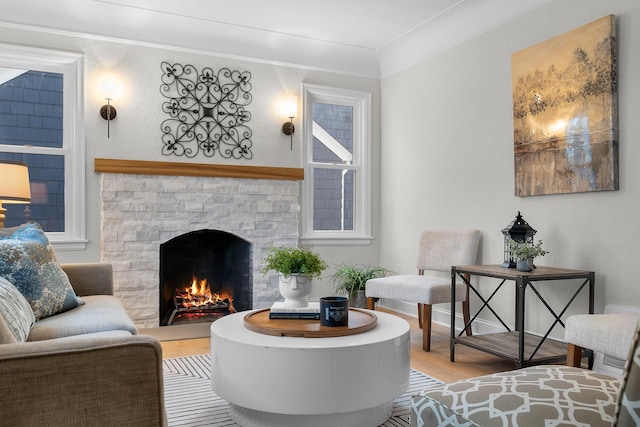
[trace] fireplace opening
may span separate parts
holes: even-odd
[[[178,236],[160,245],[160,326],[213,321],[230,313],[252,309],[253,301],[253,284],[251,244],[245,240],[233,234],[217,230],[198,230]]]

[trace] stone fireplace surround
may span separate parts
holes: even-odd
[[[222,230],[236,235],[252,243],[253,294],[253,308],[268,307],[279,298],[277,278],[273,273],[262,275],[261,262],[270,246],[296,245],[298,240],[299,180],[304,179],[301,169],[211,165],[164,162],[153,162],[95,159],[95,171],[101,174],[101,261],[112,263],[114,272],[114,292],[122,301],[137,327],[146,328],[159,326],[159,245],[184,233],[203,229]]]

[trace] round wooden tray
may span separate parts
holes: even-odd
[[[244,318],[244,323],[246,328],[254,332],[271,335],[280,336],[313,338],[334,337],[352,335],[368,331],[376,327],[377,320],[376,316],[372,311],[349,308],[349,322],[348,326],[331,327],[321,325],[320,320],[292,319],[270,319],[269,316],[270,309],[267,308],[247,314]]]

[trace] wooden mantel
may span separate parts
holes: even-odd
[[[297,168],[268,167],[191,163],[129,160],[96,158],[94,162],[94,169],[96,173],[111,173],[157,175],[182,176],[215,177],[284,180],[304,180],[304,169]]]

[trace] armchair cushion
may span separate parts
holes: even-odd
[[[22,294],[6,279],[0,276],[0,344],[20,342],[26,341],[30,330],[35,322],[35,317],[29,304]]]
[[[50,245],[46,236],[38,224],[34,222],[29,222],[13,229],[13,233],[8,235],[0,235],[0,275],[10,281],[25,297],[29,303],[37,320],[65,311],[80,305],[82,301],[76,295],[66,275],[61,268]]]
[[[433,304],[451,302],[451,278],[422,275],[395,275],[381,278],[369,279],[366,283],[365,293],[367,297],[383,298],[408,301],[427,304]],[[460,283],[456,285],[456,301],[466,301],[466,286]]]
[[[614,416],[620,383],[618,379],[579,368],[555,365],[548,365],[483,376],[429,388],[412,398],[411,407],[411,426],[448,426],[452,425],[479,426],[497,425],[501,426],[570,425],[611,426]]]

